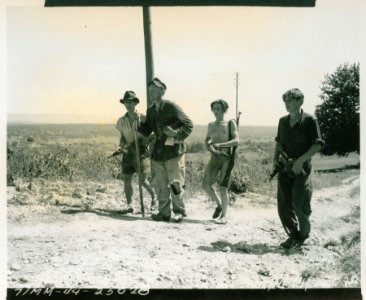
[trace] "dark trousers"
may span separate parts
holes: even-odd
[[[279,173],[278,178],[277,201],[277,207],[279,216],[282,224],[287,234],[294,239],[305,239],[309,237],[310,229],[310,223],[309,219],[311,212],[311,206],[310,204],[313,190],[312,183],[312,173],[311,171],[306,175],[297,175],[286,173]]]

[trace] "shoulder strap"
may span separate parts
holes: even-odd
[[[233,137],[232,136],[232,122],[234,122],[236,121],[232,119],[228,121],[229,135],[229,139],[230,141]],[[233,146],[235,147],[231,147],[231,152],[232,156],[235,156],[236,151],[237,147],[238,146]]]
[[[232,121],[235,121],[232,119],[228,121],[229,136],[229,140],[231,140],[233,138],[232,135]]]

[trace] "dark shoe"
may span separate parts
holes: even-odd
[[[294,240],[293,246],[292,244],[291,247],[286,250],[293,252],[294,251],[300,250],[302,245],[302,242],[298,240]]]
[[[296,240],[291,237],[288,238],[288,239],[280,244],[280,246],[286,249],[289,249],[293,247],[297,244],[298,244]]]
[[[296,239],[298,243],[298,244],[303,245],[305,241],[305,240],[309,238],[309,234],[305,236],[304,236],[299,233],[297,237],[296,238]]]
[[[183,217],[187,217],[187,214],[185,210],[180,209],[178,210],[173,210],[174,215],[178,215],[176,214],[180,215],[179,214],[183,216]]]
[[[212,216],[213,219],[216,219],[217,218],[221,215],[222,209],[221,207],[217,206]]]
[[[152,214],[151,217],[154,221],[162,221],[169,222],[170,220],[170,216],[163,216],[162,214],[158,213],[156,214]]]
[[[174,222],[178,223],[182,222],[183,218],[183,215],[179,213],[178,213],[174,215],[173,220]]]
[[[213,221],[216,222],[214,223],[224,225],[228,223],[227,218],[225,217],[221,217],[223,218],[219,218]]]
[[[119,211],[119,213],[124,214],[133,213],[133,208],[132,207],[128,207],[128,208],[123,209]]]
[[[297,239],[296,241],[299,246],[302,246],[304,243],[306,239],[307,238],[299,238],[301,239]]]

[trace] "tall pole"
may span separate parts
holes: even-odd
[[[235,117],[237,121],[238,117],[238,71],[236,74],[236,80],[235,78],[236,86],[236,115]]]
[[[143,8],[143,23],[144,31],[145,53],[146,75],[146,91],[147,107],[148,107],[152,104],[150,98],[149,100],[148,87],[148,83],[153,79],[154,75],[153,53],[152,48],[151,24],[150,15],[150,11],[149,7],[145,6]]]
[[[238,94],[239,78],[238,73],[237,71],[235,79],[236,87],[236,115],[235,117],[237,125],[239,126],[239,122],[241,113],[242,112],[238,111]]]

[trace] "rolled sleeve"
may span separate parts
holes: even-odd
[[[324,147],[325,143],[326,142],[322,139],[320,129],[318,122],[315,118],[311,118],[310,133],[311,138],[312,136],[313,144],[318,144]]]
[[[281,127],[282,127],[281,118],[278,123],[277,130],[277,134],[274,140],[276,141],[274,142],[280,143],[280,139]]]

